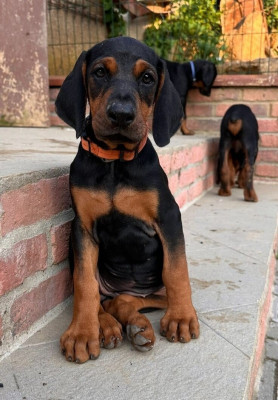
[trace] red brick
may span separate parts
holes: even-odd
[[[186,110],[187,116],[195,116],[206,117],[213,116],[213,106],[209,104],[195,103],[188,103]]]
[[[195,117],[191,118],[189,116],[187,123],[188,128],[194,131],[199,131],[204,133],[207,132],[219,132],[220,128],[221,118],[205,118],[199,119]]]
[[[215,161],[212,159],[207,159],[196,167],[197,175],[198,177],[202,177],[201,178],[214,171],[216,166]]]
[[[278,163],[278,149],[273,149],[275,150],[269,149],[260,149],[259,154],[258,152],[257,162],[269,162]]]
[[[259,131],[260,132],[278,132],[278,119],[274,118],[276,119],[258,119]]]
[[[49,78],[49,86],[52,87],[58,87],[58,90],[60,90],[60,88],[62,85],[65,79],[65,76],[57,75],[51,75]]]
[[[171,171],[179,170],[181,168],[188,165],[189,159],[189,154],[190,150],[188,148],[181,151],[178,151],[173,154],[171,160]]]
[[[269,147],[273,148],[274,147],[278,147],[278,133],[274,134],[261,134],[260,137],[260,145],[264,147]]]
[[[178,187],[179,183],[179,179],[178,174],[175,174],[168,177],[168,181],[170,190],[172,193],[173,194],[175,193]]]
[[[201,145],[193,147],[191,150],[190,155],[190,162],[191,164],[199,162],[203,160],[207,154],[207,145],[205,144],[201,144]]]
[[[49,112],[51,113],[55,113],[56,112],[55,108],[55,104],[52,102],[50,102],[49,105]]]
[[[270,177],[277,178],[278,176],[278,164],[271,164],[259,163],[261,164],[257,164],[255,170],[255,174],[262,177]]]
[[[274,117],[278,117],[278,103],[273,103],[271,107],[271,116]]]
[[[2,206],[3,214],[1,222],[1,231],[3,235],[22,226],[26,226],[34,223],[42,219],[46,219],[66,209],[69,209],[71,204],[68,185],[68,174],[57,178],[44,179],[34,184],[30,184],[18,189],[3,194],[0,199]]]
[[[215,183],[214,174],[210,174],[203,179],[201,179],[190,187],[187,194],[188,196],[187,201],[190,202],[194,200],[200,196],[205,191],[211,188]]]
[[[12,289],[20,285],[24,280],[26,278],[35,272],[40,270],[44,270],[47,266],[47,240],[45,234],[42,234],[35,237],[19,242],[10,249],[2,250],[0,253],[0,296]]]
[[[197,179],[197,168],[195,167],[191,167],[193,168],[188,168],[184,170],[181,171],[179,181],[179,186],[180,188],[189,186],[191,184]]]
[[[223,117],[225,113],[232,104],[233,106],[233,103],[228,103],[230,104],[224,103],[220,103],[222,104],[216,104],[215,109],[215,114],[217,117],[221,117],[221,118]]]
[[[68,267],[61,271],[61,272],[41,283],[39,286],[24,294],[15,300],[11,308],[11,320],[13,324],[13,336],[24,332],[30,328],[32,324],[44,315],[50,310],[65,300],[72,292],[72,278]]]
[[[51,229],[51,242],[52,248],[53,264],[57,264],[64,260],[68,257],[69,241],[70,230],[71,226],[71,222],[67,222],[67,223],[56,226]]]
[[[159,161],[161,166],[166,174],[168,174],[170,172],[171,168],[171,154],[162,154],[160,155],[159,156]]]
[[[215,171],[216,167],[216,160],[215,160],[211,158],[206,160],[205,160],[201,163],[190,168],[185,169],[180,172],[179,185],[180,188],[188,186],[193,183],[199,178],[203,178],[209,174],[210,174]]]
[[[192,201],[201,195],[204,190],[204,184],[203,180],[199,180],[199,181],[192,185],[188,190],[188,202],[190,202]]]
[[[187,203],[187,189],[186,189],[182,191],[177,195],[175,197],[176,201],[180,209],[181,208]]]
[[[249,101],[253,102],[262,101],[277,101],[278,95],[278,88],[266,88],[268,89],[262,88],[244,88],[243,93],[243,101]]]
[[[49,91],[49,96],[50,100],[55,101],[57,97],[60,90],[60,88],[50,88]]]
[[[236,90],[233,88],[226,87],[224,88],[214,88],[212,89],[210,97],[206,97],[200,94],[198,90],[197,89],[193,89],[189,90],[188,97],[188,103],[191,102],[211,102],[209,103],[215,102],[220,103],[218,102],[230,100],[234,102],[241,102],[242,96],[242,89],[238,89]]]
[[[270,104],[268,103],[259,103],[261,104],[256,103],[252,104],[249,103],[245,105],[247,105],[250,107],[253,112],[257,117],[259,116],[264,117],[268,117],[270,113]],[[221,117],[223,117],[228,108],[232,106],[234,104],[232,103],[224,103],[226,104],[221,103],[216,105],[216,110],[215,115]]]

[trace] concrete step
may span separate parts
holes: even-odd
[[[255,183],[255,187],[259,198],[259,203],[244,203],[242,190],[234,189],[231,197],[225,198],[217,196],[217,188],[213,189],[182,213],[194,304],[198,312],[201,328],[201,337],[187,344],[174,344],[159,336],[159,321],[164,312],[158,311],[147,314],[154,326],[157,339],[153,351],[143,354],[133,350],[127,339],[119,349],[102,351],[99,359],[80,365],[66,362],[59,349],[59,338],[71,320],[72,307],[71,300],[66,310],[40,330],[0,363],[0,380],[4,387],[0,389],[0,398],[4,400],[73,399],[116,400],[144,399],[149,400],[231,400],[252,399],[262,357],[266,325],[271,303],[271,294],[276,260],[278,236],[277,230],[278,186],[274,184]]]

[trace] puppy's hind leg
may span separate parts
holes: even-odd
[[[218,195],[223,196],[230,196],[231,194],[231,177],[228,158],[229,160],[229,151],[226,149],[224,152],[220,151],[218,166],[218,170],[220,186],[218,193]]]
[[[248,163],[247,162],[244,168],[245,183],[244,184],[244,200],[246,201],[253,202],[257,202],[258,200],[258,198],[253,186],[253,179],[254,169],[254,165],[255,164],[251,165]]]
[[[127,336],[136,350],[143,352],[151,350],[153,348],[155,340],[155,336],[153,328],[147,317],[138,311],[147,308],[158,308],[162,309],[167,307],[167,297],[154,295],[143,298],[141,297],[136,297],[126,294],[122,294],[111,300],[107,300],[103,302],[104,310],[114,316],[126,329]]]

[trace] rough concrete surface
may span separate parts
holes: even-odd
[[[80,139],[76,140],[76,135],[74,130],[70,128],[59,128],[55,127],[49,128],[12,128],[0,127],[0,134],[1,138],[0,149],[0,178],[7,178],[14,175],[31,173],[35,171],[44,171],[52,170],[54,165],[57,168],[68,168],[76,154]],[[184,148],[185,144],[184,137],[177,134],[171,140],[171,148],[175,151]],[[186,143],[192,145],[196,145],[205,139],[194,136],[186,138]],[[169,153],[169,147],[159,148],[155,146],[160,154]],[[154,143],[151,135],[150,139]]]
[[[0,398],[4,400],[67,400],[71,399],[116,400],[137,400],[142,399],[149,400],[236,400],[247,399],[246,392],[250,364],[255,352],[258,315],[268,277],[268,261],[273,248],[274,235],[277,225],[278,195],[278,185],[260,184],[255,185],[259,198],[259,203],[244,203],[242,190],[234,189],[231,198],[218,197],[216,187],[183,213],[183,220],[194,304],[198,312],[201,328],[201,337],[186,344],[174,344],[159,336],[159,321],[164,312],[158,311],[147,314],[154,326],[157,339],[154,349],[150,352],[142,354],[132,349],[130,344],[126,339],[120,348],[113,350],[102,350],[99,359],[80,365],[66,362],[59,349],[59,338],[71,320],[72,306],[23,344],[0,364],[0,381],[4,386],[0,391]]]

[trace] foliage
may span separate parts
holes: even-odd
[[[125,35],[126,31],[126,26],[125,22],[123,18],[123,14],[127,11],[122,8],[122,7],[119,0],[118,4],[116,4],[113,0],[102,0],[103,9],[104,15],[104,21],[106,25],[107,29],[108,38],[113,37]]]
[[[4,115],[0,115],[0,126],[14,126],[14,122],[10,120]]]
[[[162,57],[170,59],[179,62],[200,58],[209,60],[216,63],[220,61],[222,56],[225,51],[225,45],[221,34],[220,13],[215,7],[215,0],[173,0],[172,13],[165,19],[156,19],[153,24],[146,29],[144,35],[144,40],[146,44],[152,47]]]
[[[276,4],[276,0],[265,0],[263,1],[264,5],[264,9],[267,21],[269,33],[278,30],[278,5]]]

